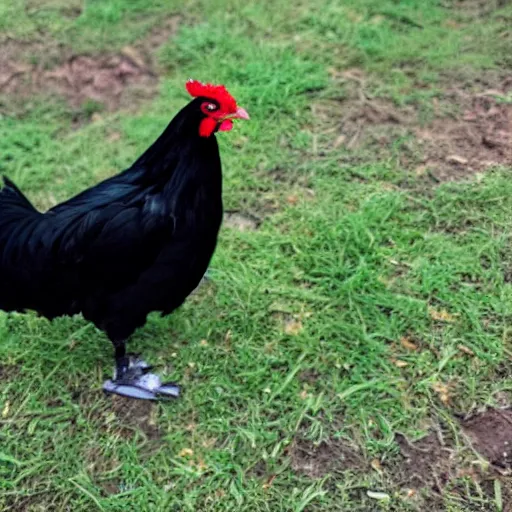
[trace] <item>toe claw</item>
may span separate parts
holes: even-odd
[[[140,399],[153,400],[161,398],[177,398],[180,394],[180,387],[174,383],[162,383],[158,375],[145,371],[137,374],[127,375],[121,378],[106,381],[103,386],[103,390],[107,393],[117,394],[122,396]]]
[[[180,396],[181,390],[180,386],[175,383],[165,383],[161,385],[160,386],[156,391],[157,395],[162,396],[168,397],[177,398]]]
[[[157,398],[154,392],[137,386],[119,383],[119,384],[109,380],[104,383],[103,388],[104,392],[120,395],[126,397],[140,399],[150,400],[154,400]]]

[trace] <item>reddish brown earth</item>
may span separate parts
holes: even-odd
[[[512,503],[512,409],[486,409],[459,422],[464,436],[456,442],[448,431],[434,430],[420,439],[413,441],[401,434],[395,434],[395,442],[398,448],[398,456],[387,460],[371,460],[356,445],[337,439],[325,440],[318,445],[303,438],[297,439],[287,450],[291,468],[296,474],[316,479],[330,476],[335,483],[338,478],[346,479],[346,472],[355,473],[360,481],[362,476],[371,478],[378,474],[378,486],[390,495],[398,493],[421,511],[427,506],[442,507],[443,496],[448,493],[460,500],[464,500],[464,487],[460,482],[468,478],[481,488],[491,500],[494,496],[495,480],[499,480],[504,503]],[[366,491],[363,485],[359,492]],[[269,477],[264,473],[260,477]]]
[[[158,48],[176,33],[180,19],[176,16],[165,21],[145,38],[133,46],[126,46],[119,53],[99,54],[73,54],[71,50],[52,41],[47,41],[27,43],[11,40],[2,43],[2,51],[0,55],[0,106],[25,100],[38,96],[50,96],[63,98],[74,108],[93,102],[110,111],[123,107],[130,107],[153,96],[157,91],[158,79],[155,55]]]
[[[352,69],[338,73],[334,72],[334,77],[343,89],[342,99],[319,102],[313,105],[313,113],[320,125],[321,139],[319,155],[333,151],[342,151],[340,163],[350,165],[362,159],[383,160],[395,154],[402,169],[417,176],[428,176],[434,183],[463,179],[475,173],[496,167],[512,165],[512,104],[508,99],[512,91],[512,75],[498,78],[493,81],[475,81],[469,84],[453,76],[445,85],[442,96],[433,101],[434,115],[429,122],[423,123],[417,105],[399,106],[386,99],[372,97],[368,91],[370,79],[359,69]]]

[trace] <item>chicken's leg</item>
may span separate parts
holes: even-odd
[[[112,393],[128,397],[141,399],[154,400],[164,397],[178,397],[180,392],[179,385],[172,383],[166,383],[162,384],[159,376],[150,372],[151,366],[137,356],[132,354],[126,354],[125,341],[114,343],[116,364],[114,378],[105,382],[103,388],[105,392]]]

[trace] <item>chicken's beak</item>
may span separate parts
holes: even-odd
[[[227,116],[222,120],[220,122],[218,129],[218,131],[230,131],[233,127],[233,119],[242,119],[249,120],[250,118],[246,110],[240,107],[238,107],[235,113]]]
[[[238,107],[235,114],[230,118],[235,119],[241,119],[248,120],[250,119],[249,115],[246,110],[240,107]]]

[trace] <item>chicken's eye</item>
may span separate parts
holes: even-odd
[[[206,114],[212,113],[218,110],[218,106],[214,103],[210,102],[204,102],[201,106],[203,112]]]

